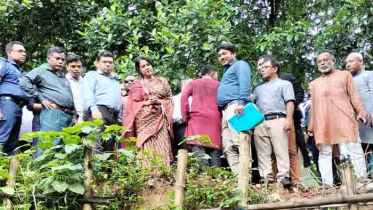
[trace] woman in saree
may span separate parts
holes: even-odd
[[[135,63],[136,70],[141,76],[141,78],[136,79],[131,86],[130,93],[129,91],[127,106],[123,118],[123,125],[126,131],[123,135],[127,137],[135,136],[138,140],[137,145],[142,151],[150,149],[153,150],[153,154],[158,154],[162,155],[165,161],[166,165],[170,166],[173,158],[172,153],[171,139],[172,137],[172,114],[173,110],[171,90],[169,84],[165,78],[153,75],[153,69],[154,65],[153,61],[145,57],[137,57]],[[149,162],[145,159],[144,166],[149,168]]]

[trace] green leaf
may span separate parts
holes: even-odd
[[[54,146],[53,143],[54,142],[48,141],[44,141],[41,139],[42,140],[38,142],[38,146],[40,149],[44,151]]]
[[[53,170],[51,171],[67,170],[73,170],[71,171],[79,170],[83,170],[83,168],[81,164],[71,165],[73,164],[70,163],[63,165],[50,168]]]
[[[77,144],[82,143],[82,139],[77,135],[70,135],[72,136],[68,136],[63,138],[63,142],[67,145],[71,145],[72,144],[76,145]]]
[[[193,136],[190,136],[186,138],[181,142],[178,144],[180,145],[188,141],[196,141],[200,143],[200,144],[205,146],[209,146],[213,145],[211,140],[209,136],[205,135],[197,135]]]
[[[135,157],[134,152],[129,150],[123,149],[119,149],[118,151],[119,153],[124,155],[132,159],[136,158]]]
[[[63,132],[65,132],[69,134],[75,134],[80,132],[80,129],[78,127],[74,126],[72,127],[63,128]]]
[[[354,16],[352,19],[352,22],[355,24],[359,24],[359,21],[358,17]]]
[[[104,120],[99,119],[95,119],[94,121],[93,119],[93,124],[97,127],[101,126],[101,124],[102,126],[104,122],[102,121]]]
[[[43,194],[49,194],[57,191],[52,187],[47,187],[43,192]]]
[[[73,144],[69,144],[71,145],[66,145],[65,148],[64,147],[66,153],[69,154],[77,149],[81,147],[81,145]]]
[[[103,133],[101,137],[102,137],[103,140],[107,141],[111,139],[111,134],[109,133]]]
[[[85,138],[87,138],[88,144],[89,146],[94,147],[95,147],[95,143],[97,139],[96,135],[90,134]]]
[[[101,154],[95,154],[95,158],[97,158],[102,161],[104,161],[110,158],[112,154],[110,153],[103,153]]]
[[[36,158],[35,159],[36,162],[38,162],[42,161],[51,154],[46,154],[44,151],[44,153],[40,155]]]
[[[107,132],[114,131],[120,133],[122,133],[124,130],[123,126],[113,124],[113,125],[108,126],[105,130],[104,132],[106,133]]]
[[[10,187],[0,187],[0,190],[7,194],[12,195],[13,195],[15,191],[14,188]]]
[[[91,132],[92,130],[93,132],[94,128],[90,126],[84,126],[86,127],[82,127],[82,132],[86,134],[92,133]]]
[[[8,179],[10,176],[8,172],[3,169],[0,169],[0,179],[3,180]]]
[[[26,140],[35,138],[39,137],[39,136],[38,132],[29,132],[24,134],[23,134],[21,138],[21,140]]]
[[[75,173],[74,173],[68,178],[72,180],[80,181],[83,175],[83,173],[79,172]]]
[[[346,7],[345,9],[339,11],[336,16],[335,19],[336,21],[340,21],[345,17],[348,15],[349,11]]]
[[[65,182],[61,182],[56,180],[54,182],[53,180],[52,186],[56,191],[61,193],[64,192],[65,192],[69,185]]]
[[[62,160],[66,158],[67,156],[67,154],[57,153],[59,154],[55,154],[55,157],[58,159]]]
[[[77,182],[74,183],[68,186],[68,188],[69,190],[78,194],[83,195],[85,191],[85,190],[82,184],[81,184]]]

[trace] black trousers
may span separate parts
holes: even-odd
[[[308,153],[307,146],[305,142],[304,135],[301,126],[301,122],[302,114],[297,111],[298,112],[294,114],[294,124],[296,140],[297,145],[299,148],[301,152],[303,159],[303,164],[305,168],[309,167],[311,164],[311,160]]]
[[[106,127],[104,125],[112,125],[114,124],[116,125],[120,125],[119,121],[118,120],[118,111],[116,111],[110,108],[103,106],[98,106],[98,110],[99,110],[102,116],[102,120],[104,121],[104,124],[102,127],[101,128],[102,132],[105,128]],[[103,151],[113,151],[114,149],[115,144],[115,140],[116,139],[112,138],[108,140],[103,142],[101,146],[102,146]],[[87,112],[89,113],[86,113],[84,118],[85,121],[89,121],[93,120],[93,118],[91,112]]]
[[[373,144],[370,144],[362,143],[362,147],[364,152],[366,155],[366,160],[368,172],[371,171],[373,172],[373,157],[372,159],[373,153]],[[372,175],[373,174],[370,174],[371,178],[373,178]]]
[[[173,124],[173,128],[174,138],[172,142],[172,148],[174,159],[177,155],[177,153],[179,149],[187,149],[187,147],[186,143],[184,143],[180,145],[178,144],[184,140],[185,136],[185,131],[187,124],[179,121],[174,123]]]
[[[191,147],[191,152],[192,152],[200,159],[199,162],[199,167],[201,168],[210,166],[213,167],[221,167],[221,154],[222,154],[220,150],[217,150],[212,148],[195,145],[194,145],[192,146]],[[206,154],[210,156],[210,159],[206,159],[205,154],[206,156]]]

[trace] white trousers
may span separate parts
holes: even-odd
[[[339,144],[340,158],[350,156],[351,161],[354,167],[355,174],[358,178],[366,178],[367,174],[366,170],[366,166],[364,153],[359,138],[359,142],[355,143],[351,142],[352,143],[343,143]],[[332,153],[333,145],[323,145],[320,147],[319,160],[319,167],[323,183],[323,185],[333,185],[333,181],[332,160]]]

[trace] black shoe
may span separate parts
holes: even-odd
[[[285,188],[291,188],[292,186],[292,184],[289,178],[283,178],[280,182],[283,186]]]
[[[369,171],[368,174],[367,178],[368,176],[368,179],[373,179],[373,171]]]

